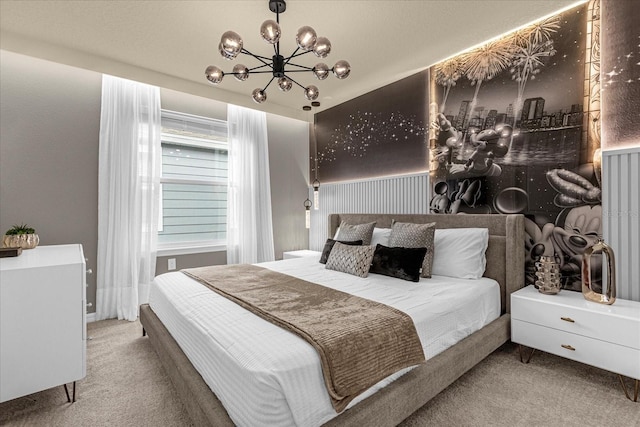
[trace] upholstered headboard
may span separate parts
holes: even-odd
[[[403,222],[418,223],[425,223],[436,222],[436,228],[487,228],[489,232],[489,244],[486,253],[487,265],[484,276],[494,279],[500,284],[502,312],[510,312],[510,294],[524,286],[524,216],[519,214],[511,215],[484,215],[462,214],[456,215],[434,214],[330,214],[328,220],[328,236],[334,236],[337,229],[342,221],[349,224],[360,224],[376,221],[376,227],[385,228],[391,227],[392,220]]]

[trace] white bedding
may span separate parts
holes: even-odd
[[[323,379],[318,355],[314,348],[304,340],[258,317],[179,272],[172,272],[157,276],[151,288],[150,306],[167,328],[197,370],[225,407],[234,423],[240,426],[320,426],[337,415],[331,404]],[[416,283],[374,274],[363,278],[325,269],[314,256],[259,264],[264,267],[393,306],[410,315],[415,323],[427,360],[499,317],[500,311],[499,284],[487,277],[475,280],[435,276]],[[377,384],[352,402],[352,406],[405,373],[409,368],[393,375]]]

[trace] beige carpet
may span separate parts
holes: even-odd
[[[516,345],[506,344],[402,423],[403,427],[442,426],[640,426],[640,403],[632,403],[624,397],[616,375],[537,351],[529,365],[520,364]],[[77,384],[77,403],[68,404],[62,386],[0,404],[0,426],[192,426],[190,420],[147,339],[142,337],[140,323],[110,320],[89,324],[87,377]]]

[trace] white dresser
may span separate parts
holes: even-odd
[[[18,257],[0,258],[0,403],[5,401],[53,387],[67,384],[84,378],[86,374],[86,290],[86,269],[82,246],[78,244],[67,245],[41,246],[23,251]]]
[[[587,301],[580,292],[562,291],[555,295],[546,295],[541,293],[533,286],[527,286],[511,295],[511,338],[513,342],[587,364],[638,380],[640,376],[640,302],[618,299],[610,306]]]

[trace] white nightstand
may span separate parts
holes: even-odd
[[[299,258],[306,257],[316,257],[320,260],[321,252],[308,250],[295,250],[293,251],[289,251],[283,252],[283,259]]]
[[[587,301],[581,293],[566,290],[554,295],[541,294],[534,286],[527,286],[511,295],[511,340],[516,343],[590,365],[635,379],[634,398],[628,393],[622,376],[620,380],[626,396],[633,401],[637,401],[640,384],[640,302],[617,299],[613,305],[605,305]]]

